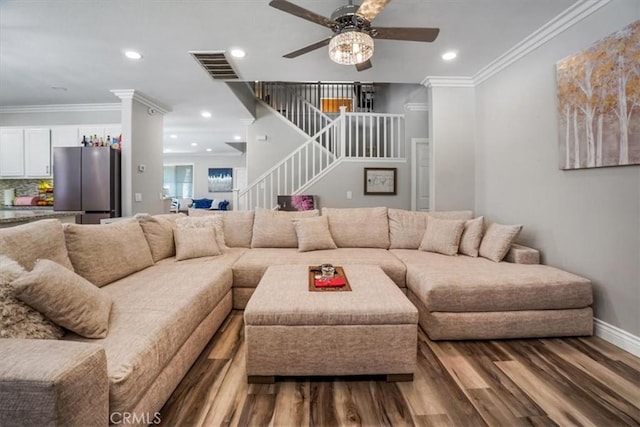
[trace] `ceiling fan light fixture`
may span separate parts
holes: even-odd
[[[330,41],[329,46],[329,56],[335,62],[342,65],[353,65],[365,62],[373,56],[374,50],[374,42],[372,37],[367,33],[355,30],[344,31],[335,35]]]

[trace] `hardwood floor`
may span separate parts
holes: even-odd
[[[640,359],[596,337],[582,338],[452,342],[432,342],[420,330],[418,344],[418,365],[413,382],[389,383],[375,377],[300,379],[286,378],[269,385],[246,383],[242,311],[233,311],[161,411],[163,426],[332,426],[336,425],[515,426],[592,425],[597,426],[640,425]]]

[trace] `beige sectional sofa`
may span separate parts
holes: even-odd
[[[586,335],[592,334],[592,292],[589,280],[539,263],[538,251],[513,244],[502,262],[464,255],[449,256],[417,249],[430,219],[471,220],[471,211],[419,213],[383,208],[322,209],[332,240],[328,249],[302,251],[310,242],[302,242],[297,223],[318,216],[320,212],[290,213],[261,210],[246,212],[213,212],[190,210],[189,217],[218,215],[217,240],[223,233],[222,254],[175,261],[174,230],[182,215],[141,216],[137,219],[101,226],[71,225],[64,227],[55,220],[46,220],[0,231],[0,252],[21,264],[27,271],[33,268],[39,258],[50,259],[88,279],[113,301],[106,338],[94,339],[68,333],[60,340],[0,339],[0,425],[114,425],[123,414],[138,414],[140,424],[150,423],[232,308],[243,309],[269,265],[357,264],[379,266],[418,308],[420,325],[432,339],[470,339]]]

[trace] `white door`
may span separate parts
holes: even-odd
[[[412,192],[411,209],[417,211],[429,211],[431,206],[430,193],[430,182],[431,178],[430,171],[430,151],[428,139],[422,138],[412,138],[411,142],[412,144],[411,169],[412,177]]]
[[[24,146],[23,129],[11,128],[6,128],[4,129],[0,129],[0,176],[24,176]]]
[[[50,129],[24,129],[24,147],[25,175],[31,177],[47,177],[51,176],[51,164]]]

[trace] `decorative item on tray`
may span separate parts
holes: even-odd
[[[309,266],[309,291],[351,291],[349,283],[342,267],[334,266],[331,264],[323,264],[319,266]]]

